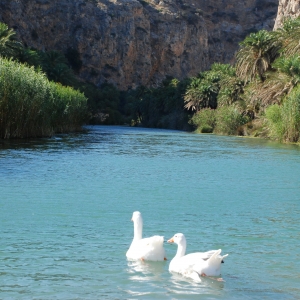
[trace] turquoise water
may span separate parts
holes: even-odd
[[[198,135],[174,131],[119,127],[91,126],[85,134],[60,135],[50,139],[23,141],[0,141],[0,299],[300,299],[300,235],[299,231],[300,209],[300,148],[292,145],[282,145],[262,140],[208,135]],[[202,251],[220,248],[229,255],[222,267],[222,276],[225,282],[219,282],[204,278],[200,284],[168,273],[168,265],[177,250],[175,245],[165,244],[168,261],[159,263],[128,263],[125,256],[133,235],[131,216],[134,210],[142,211],[144,221],[144,236],[159,234],[168,239],[178,232],[184,233],[188,242],[187,252]]]

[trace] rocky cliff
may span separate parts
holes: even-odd
[[[15,29],[25,45],[42,50],[59,50],[64,52],[69,48],[75,49],[80,55],[82,66],[78,74],[80,78],[91,81],[98,85],[106,81],[116,84],[120,89],[124,90],[142,85],[151,86],[156,86],[167,76],[172,76],[180,79],[189,76],[195,75],[200,71],[207,69],[214,62],[232,62],[239,43],[249,33],[263,28],[272,30],[277,12],[278,0],[247,0],[243,1],[229,0],[100,0],[0,0],[0,21],[4,22]]]
[[[279,4],[277,17],[275,22],[274,29],[276,29],[280,27],[281,26],[284,19],[284,18],[289,17],[298,17],[300,14],[300,0],[279,0]]]

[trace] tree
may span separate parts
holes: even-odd
[[[279,55],[279,51],[280,47],[277,40],[276,40],[275,36],[265,30],[262,30],[256,33],[251,33],[244,41],[240,43],[240,49],[236,55],[237,62],[236,63],[236,70],[237,74],[241,79],[246,81],[255,79],[257,75],[261,81],[265,81],[265,72],[270,69],[273,62]]]
[[[300,17],[293,19],[291,18],[287,18],[283,23],[282,27],[273,32],[274,37],[278,40],[278,41],[281,45],[282,49],[281,53],[285,56],[292,56],[295,54],[300,53],[300,42],[299,44],[300,36]]]
[[[72,85],[72,84],[74,80],[74,75],[70,68],[69,68],[67,64],[67,60],[63,54],[61,52],[57,51],[50,51],[46,52],[42,52],[41,54],[41,58],[42,70],[46,73],[49,80],[52,80],[56,82],[59,82],[65,85]]]
[[[195,79],[188,88],[184,96],[185,105],[184,108],[197,112],[201,109],[204,108],[210,107],[212,108],[216,108],[216,99],[218,91],[218,90],[217,86],[208,81]]]
[[[300,55],[294,55],[290,57],[285,57],[283,56],[277,59],[272,65],[273,68],[276,69],[276,72],[271,72],[267,73],[266,81],[260,85],[256,93],[260,95],[261,102],[263,106],[265,106],[276,103],[280,103],[284,96],[290,94],[294,87],[296,87],[300,81]]]
[[[217,99],[218,107],[227,106],[241,100],[241,95],[243,94],[244,90],[244,83],[236,74],[236,69],[232,66],[228,64],[219,64],[219,71],[221,76],[220,81],[220,88]]]
[[[187,110],[198,111],[203,108],[211,108],[215,109],[218,105],[218,95],[223,86],[231,77],[235,77],[235,69],[228,64],[215,63],[211,66],[211,70],[204,72],[200,73],[197,78],[193,78],[184,95],[185,106],[184,106]]]
[[[38,67],[41,63],[41,59],[39,54],[37,51],[29,49],[29,48],[22,47],[22,48],[17,49],[15,56],[16,59],[21,63],[27,63],[28,65]]]
[[[42,66],[43,70],[47,73],[52,71],[51,70],[55,68],[56,65],[61,64],[67,64],[67,60],[64,55],[60,52],[59,51],[51,50],[53,51],[41,52],[41,58]]]
[[[10,57],[14,57],[18,49],[22,48],[22,45],[17,39],[15,31],[13,29],[9,29],[7,25],[3,23],[0,23],[0,56],[9,58]]]

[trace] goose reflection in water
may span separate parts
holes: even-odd
[[[128,261],[127,264],[128,266],[127,271],[128,273],[134,275],[130,277],[131,280],[140,281],[144,281],[156,279],[156,280],[161,278],[162,276],[166,271],[166,267],[167,263],[165,262],[156,262],[136,261]]]
[[[186,277],[182,277],[180,274],[172,273],[169,282],[171,283],[166,286],[168,291],[174,294],[187,295],[198,295],[209,294],[210,296],[214,296],[221,295],[221,291],[223,290],[224,286],[224,282],[213,280],[207,277],[201,278],[198,283],[194,280]]]
[[[149,295],[153,295],[153,290],[150,291],[145,288],[145,283],[149,284],[150,283],[152,287],[156,289],[157,296],[161,296],[166,294],[173,295],[179,295],[188,297],[194,295],[208,295],[214,297],[221,296],[224,288],[224,282],[220,282],[203,276],[198,283],[189,278],[184,277],[179,274],[168,273],[167,266],[168,268],[168,262],[154,262],[132,261],[127,262],[128,267],[126,270],[129,274],[128,279],[132,282],[138,283],[135,288],[127,290],[125,292],[132,296],[141,296],[145,297]],[[158,282],[164,282],[163,286]]]

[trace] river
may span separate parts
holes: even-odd
[[[175,131],[111,126],[90,126],[82,133],[56,136],[52,138],[20,141],[0,141],[0,299],[208,299],[300,299],[300,233],[299,229],[300,211],[300,148],[295,145],[284,145],[260,139],[204,135]],[[125,254],[133,238],[132,212],[137,210],[142,213],[144,220],[144,236],[163,235],[166,241],[178,232],[184,233],[187,239],[187,253],[221,248],[223,254],[229,254],[222,266],[222,283],[204,277],[199,284],[168,272],[168,265],[177,250],[175,245],[165,243],[167,262],[127,262]]]

